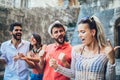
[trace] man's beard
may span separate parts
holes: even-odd
[[[57,43],[60,44],[64,44],[65,40],[65,36],[60,36],[56,39],[54,38]],[[60,38],[61,37],[63,38]]]
[[[21,35],[21,33],[17,33],[17,34],[13,34],[14,39],[18,40],[17,41],[21,40],[22,33]],[[19,35],[20,38],[18,38],[18,34]]]

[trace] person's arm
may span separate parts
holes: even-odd
[[[115,52],[119,47],[120,49],[120,46],[115,46],[114,49]]]
[[[77,57],[76,52],[75,53],[73,48],[72,55],[72,59],[70,60],[72,60],[70,69],[68,68],[66,68],[58,64],[57,63],[55,59],[50,59],[49,65],[53,68],[54,68],[55,71],[60,73],[70,78],[75,78],[75,69],[76,57]],[[79,52],[80,52],[80,51],[79,50]],[[78,53],[78,55],[79,55],[79,54]]]
[[[70,63],[69,65],[68,61],[64,61],[66,62],[63,62],[63,66],[67,68],[70,68]]]
[[[116,65],[115,64],[111,64],[109,61],[107,65],[106,76],[106,80],[115,80],[116,76],[116,72],[115,67]]]
[[[47,45],[43,45],[42,48],[42,49],[39,53],[39,63],[40,69],[42,69],[43,71],[45,64],[45,60],[46,52],[45,52]]]
[[[62,66],[58,64],[57,63],[55,60],[56,59],[50,59],[49,66],[50,64],[50,67],[54,68],[55,71],[60,73],[70,78],[74,78],[75,77],[75,73],[74,69],[70,69]],[[72,57],[72,61],[75,61],[73,59]]]
[[[113,48],[111,43],[109,39],[107,40],[108,46],[105,47],[105,52],[110,63],[110,64],[114,65],[112,64],[115,64],[115,50],[117,50]]]
[[[45,59],[42,55],[39,60],[40,60],[39,65],[40,69],[43,70],[45,65]]]
[[[6,61],[4,59],[0,59],[0,64],[6,64]]]
[[[30,68],[34,68],[35,66],[34,62],[29,60],[26,55],[25,57],[21,52],[19,55],[19,56],[21,60],[25,60],[25,61],[29,66]]]
[[[106,79],[109,80],[115,80],[116,71],[115,70],[115,51],[118,47],[113,48],[111,44],[110,40],[107,40],[108,46],[105,47],[105,51],[107,55],[108,61],[106,73]]]
[[[62,63],[64,67],[69,68],[70,68],[70,64],[66,59],[66,55],[64,53],[60,53],[58,57],[58,58]]]
[[[0,66],[1,64],[4,68],[6,64],[6,62],[4,59],[0,59]]]
[[[35,58],[27,57],[27,59],[31,61],[39,63],[37,62],[39,62],[39,58]]]
[[[24,60],[26,61],[30,68],[34,68],[35,66],[34,62],[30,61],[26,58]]]
[[[5,50],[6,46],[3,44],[1,44],[0,51],[0,64],[6,64],[7,63],[6,52],[6,48]]]
[[[34,55],[31,55],[31,52],[28,52],[26,57],[29,61],[36,62],[38,63],[39,61],[39,56],[38,58],[36,57],[30,57]]]

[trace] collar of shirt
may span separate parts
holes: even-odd
[[[21,40],[20,44],[18,45],[21,45],[25,43],[24,40]],[[12,45],[12,42],[11,44],[12,40],[9,40],[8,45]]]
[[[54,47],[57,51],[57,49],[64,49],[70,44],[66,42],[62,45],[57,45],[55,42]]]
[[[20,44],[17,46],[19,47],[25,44],[25,41],[23,40],[21,40]],[[14,45],[10,42],[13,40],[9,40],[7,45],[11,46]]]

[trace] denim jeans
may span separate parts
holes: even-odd
[[[30,76],[30,80],[42,80],[43,76],[43,74],[35,74],[31,73]]]

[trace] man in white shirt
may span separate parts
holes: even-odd
[[[12,36],[11,40],[6,41],[1,44],[1,52],[2,54],[0,58],[0,62],[6,64],[5,68],[4,79],[5,80],[28,80],[29,73],[28,68],[28,66],[24,60],[20,60],[18,56],[20,54],[26,55],[26,54],[29,50],[29,44],[31,44],[27,41],[25,41],[21,39],[22,35],[22,25],[20,23],[16,22],[10,25],[10,33]]]

